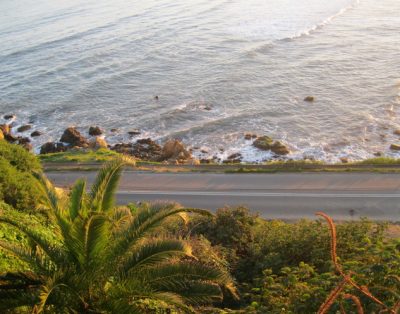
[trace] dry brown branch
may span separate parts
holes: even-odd
[[[347,299],[351,299],[356,306],[358,314],[364,314],[364,311],[361,302],[357,296],[350,294],[345,294],[344,293],[343,298]]]
[[[380,305],[389,313],[393,314],[397,314],[399,310],[396,306],[392,309],[387,306],[381,301],[373,295],[371,293],[367,287],[358,285],[355,281],[351,279],[351,272],[347,276],[343,271],[341,266],[338,262],[337,251],[336,252],[337,242],[337,237],[336,228],[332,218],[323,212],[317,212],[316,215],[323,217],[327,221],[330,232],[331,238],[331,258],[337,272],[343,277],[344,281],[352,286],[357,290],[369,298],[374,302]],[[321,309],[326,303],[329,299],[329,297],[320,308]],[[330,296],[336,291],[336,287],[331,293]],[[329,304],[328,310],[329,308],[332,304]],[[336,296],[333,301],[338,297]],[[397,306],[400,308],[400,305]]]
[[[336,228],[334,223],[331,217],[326,214],[322,212],[317,212],[316,215],[323,217],[327,222],[329,227],[331,238],[330,236],[331,244],[331,251],[330,249],[331,254],[331,258],[337,272],[341,274],[342,274],[342,271],[340,266],[337,260],[337,249],[336,251],[337,245],[337,237]]]
[[[320,314],[322,314],[327,313],[327,312],[333,304],[345,287],[347,283],[347,279],[343,279],[331,292],[325,301],[320,307],[317,313]]]

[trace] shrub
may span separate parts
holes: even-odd
[[[41,166],[36,157],[17,145],[9,144],[4,141],[0,141],[0,201],[3,201],[8,204],[19,210],[34,210],[39,203],[40,195],[37,183],[32,174],[32,171],[41,171]]]

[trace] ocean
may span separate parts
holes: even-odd
[[[92,124],[106,129],[106,139],[110,143],[135,141],[139,138],[150,137],[162,142],[169,138],[179,138],[190,147],[199,147],[195,152],[199,157],[217,156],[223,159],[232,153],[241,152],[244,161],[262,161],[272,158],[271,154],[254,148],[251,142],[243,138],[245,133],[268,135],[285,143],[292,151],[286,158],[295,159],[312,158],[334,163],[344,156],[351,160],[360,160],[372,157],[379,152],[389,156],[400,157],[400,153],[391,151],[390,144],[400,142],[400,138],[392,133],[400,127],[400,0],[148,0],[144,1],[108,0],[0,0],[0,114],[16,114],[15,126],[32,123],[35,129],[45,133],[32,141],[37,150],[43,142],[58,140],[66,126],[76,126],[85,133]],[[133,129],[141,130],[141,135],[132,138],[126,133]],[[315,96],[315,102],[304,102],[304,97]],[[119,132],[111,133],[111,128],[117,128]]]

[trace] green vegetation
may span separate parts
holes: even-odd
[[[31,154],[21,147],[17,145],[10,144],[5,141],[0,140],[0,200],[10,205],[19,210],[34,210],[39,205],[40,193],[38,193],[35,180],[32,174],[35,171],[41,171],[41,166],[37,159]]]
[[[0,310],[32,310],[36,313],[46,312],[69,313],[144,313],[149,304],[157,304],[158,308],[168,308],[177,311],[194,312],[193,307],[222,299],[222,287],[236,293],[229,275],[221,268],[210,266],[197,262],[189,245],[183,240],[168,238],[160,234],[163,224],[170,219],[186,213],[209,215],[207,211],[182,208],[174,204],[147,206],[136,208],[119,208],[114,206],[115,191],[125,161],[117,160],[107,164],[99,173],[89,193],[86,192],[86,183],[81,180],[77,181],[67,199],[58,196],[55,190],[45,178],[41,176],[41,188],[45,191],[46,214],[53,227],[55,236],[51,239],[45,237],[32,226],[21,219],[9,208],[3,209],[0,218],[0,223],[13,227],[16,231],[25,235],[30,242],[15,244],[4,241],[0,243],[4,250],[17,257],[28,265],[29,270],[16,272],[7,272],[0,277]]]
[[[327,216],[329,229],[323,220],[304,220],[293,223],[263,220],[243,207],[219,209],[214,216],[204,210],[183,208],[177,204],[145,203],[118,207],[114,205],[115,192],[124,163],[134,163],[128,159],[112,159],[99,171],[96,181],[88,192],[84,181],[78,180],[70,191],[59,191],[40,172],[40,165],[34,156],[15,146],[0,141],[0,266],[0,313],[135,313],[156,314],[201,313],[205,314],[250,313],[378,313],[382,311],[394,314],[400,310],[400,236],[387,236],[388,224],[378,224],[365,220],[341,223],[336,227]],[[284,164],[295,169],[301,166],[310,166],[309,162],[292,162]],[[383,164],[388,161],[379,159],[374,161]],[[34,177],[31,170],[37,173]]]
[[[81,163],[98,162],[102,162],[111,161],[121,154],[114,151],[103,148],[102,149],[85,151],[79,150],[71,150],[64,152],[54,153],[41,155],[37,155],[42,162],[77,162]]]

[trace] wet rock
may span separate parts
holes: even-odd
[[[253,143],[253,147],[254,146],[259,149],[264,150],[270,150],[272,146],[273,142],[273,139],[268,136],[260,136],[262,137],[258,137]]]
[[[202,154],[208,154],[209,152],[207,150],[203,149],[201,151]]]
[[[340,160],[342,163],[347,164],[349,161],[350,160],[346,157],[341,157]]]
[[[391,144],[390,149],[394,151],[400,151],[400,145],[398,144]]]
[[[383,153],[381,152],[375,152],[373,155],[377,157],[379,157],[383,156]]]
[[[92,149],[97,150],[103,148],[107,148],[108,146],[106,140],[100,137],[95,137],[89,141],[89,148]]]
[[[192,158],[192,157],[191,153],[187,150],[185,146],[181,141],[177,140],[168,140],[164,145],[162,149],[162,157],[161,155],[162,160],[174,159],[179,160],[186,160]]]
[[[24,144],[29,143],[32,141],[28,138],[26,137],[22,137],[18,139],[18,144]]]
[[[396,135],[400,135],[400,129],[398,129],[394,131],[393,134]]]
[[[314,102],[315,101],[315,97],[313,96],[308,96],[304,98],[304,101],[307,102]]]
[[[57,142],[48,142],[44,144],[43,144],[40,149],[40,154],[47,154],[52,153],[63,152],[67,150],[67,148],[63,143]]]
[[[12,114],[6,114],[8,115],[4,115],[3,117],[5,120],[9,120],[17,118],[16,117],[16,115]]]
[[[60,140],[60,141],[68,144],[73,147],[73,146],[84,147],[88,147],[88,142],[86,138],[82,136],[80,132],[73,127],[68,127],[64,132]]]
[[[32,144],[30,143],[31,141],[30,139],[25,137],[25,138],[22,137],[18,139],[18,145],[22,146],[24,148],[29,151],[31,151],[33,148]]]
[[[118,129],[117,128],[113,128],[109,131],[113,133],[119,132],[118,131]]]
[[[92,136],[98,136],[103,134],[103,130],[100,127],[96,126],[90,126],[89,129],[89,135]]]
[[[162,147],[154,141],[149,138],[143,139],[137,140],[135,144],[129,143],[122,143],[116,144],[110,149],[117,152],[128,155],[132,156],[141,160],[152,161],[161,161]]]
[[[271,147],[271,151],[278,155],[286,155],[290,153],[290,151],[285,145],[278,141],[277,141],[273,143]]]
[[[210,164],[212,161],[212,159],[208,159],[202,158],[204,159],[200,159],[200,164]]]
[[[159,100],[159,96],[157,94],[155,97],[154,95],[154,100],[158,100],[157,101]]]
[[[31,129],[32,127],[32,125],[28,124],[26,125],[21,126],[17,129],[18,130],[16,131],[21,133]]]
[[[39,131],[35,130],[37,131],[34,131],[31,133],[31,137],[37,137],[42,135],[43,133]]]
[[[246,141],[247,140],[250,140],[258,137],[256,136],[258,135],[250,133],[246,133],[244,137]]]
[[[140,130],[135,129],[135,130],[128,131],[128,134],[132,136],[136,136],[141,134]]]

